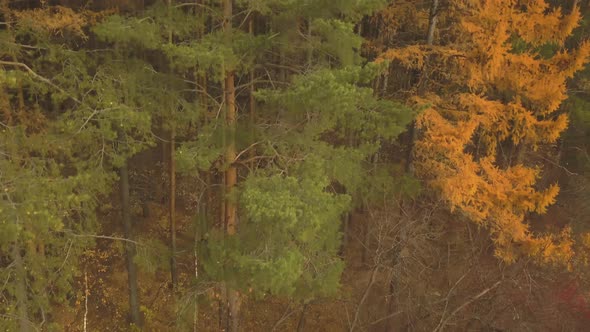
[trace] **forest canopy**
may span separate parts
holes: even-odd
[[[8,331],[144,330],[149,331],[300,331],[528,330],[582,329],[590,321],[590,208],[590,68],[590,1],[566,0],[194,0],[17,0],[0,0],[0,329]]]

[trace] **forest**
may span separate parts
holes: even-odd
[[[0,0],[0,331],[437,331],[586,331],[590,323],[590,65],[590,0]]]

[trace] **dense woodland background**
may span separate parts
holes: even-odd
[[[590,70],[584,66],[590,58],[590,0],[166,0],[0,0],[0,331],[29,331],[583,331],[590,321]]]

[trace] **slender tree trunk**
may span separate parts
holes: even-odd
[[[172,110],[172,117],[170,133],[169,175],[169,216],[170,238],[171,254],[170,265],[172,289],[174,293],[177,283],[176,245],[176,221],[175,217],[176,201],[176,174],[175,151],[176,132],[174,115],[175,109]],[[168,43],[172,45],[172,31],[169,29],[168,38]],[[168,0],[168,8],[170,11],[171,5],[171,0]]]
[[[381,88],[381,96],[385,98],[386,97],[388,85],[390,72],[390,69],[389,66],[387,70],[383,76],[383,84]]]
[[[225,222],[227,235],[231,236],[237,233],[237,207],[235,201],[228,197],[232,192],[237,183],[237,170],[234,164],[237,155],[235,144],[236,116],[235,89],[235,74],[233,69],[226,72],[225,83],[225,99],[226,115],[225,119],[226,125],[229,135],[225,151],[225,196],[223,200],[225,201]],[[239,327],[239,309],[240,303],[239,294],[234,290],[227,286],[229,310],[230,318],[229,331],[237,332]],[[229,42],[231,43],[233,7],[232,0],[223,0],[223,12],[224,16],[223,29]]]
[[[305,303],[303,306],[300,317],[298,323],[297,328],[297,332],[301,332],[305,331],[305,315],[308,307],[308,303]]]
[[[170,233],[171,257],[170,263],[171,267],[171,275],[172,289],[174,290],[177,284],[177,275],[176,252],[176,220],[175,216],[176,200],[176,173],[175,150],[175,130],[173,125],[170,137],[170,158],[169,163],[170,189],[169,196],[170,194],[169,205]]]
[[[278,75],[279,77],[279,81],[283,83],[287,82],[287,72],[285,68],[286,68],[286,57],[284,49],[281,47],[279,50],[279,64],[280,66]]]
[[[83,332],[87,332],[88,318],[88,300],[90,292],[89,293],[88,284],[88,274],[86,268],[85,269],[84,277],[85,287],[84,306],[85,308],[83,322]]]
[[[125,243],[127,269],[128,273],[128,281],[130,318],[132,323],[138,326],[142,325],[139,307],[139,300],[137,274],[137,267],[134,262],[134,258],[136,254],[136,247],[134,243],[127,241]],[[126,239],[133,240],[132,229],[130,199],[129,184],[128,165],[126,160],[124,164],[120,169],[120,191],[122,207],[122,215],[124,230],[124,236]]]
[[[255,73],[254,69],[251,69],[249,75],[250,84],[249,91],[249,119],[251,128],[250,133],[252,141],[254,138],[254,130],[255,120],[256,116],[255,109],[256,104],[254,96],[255,88]],[[249,167],[252,172],[254,169],[254,158],[256,154],[256,148],[251,148],[249,152],[249,157],[251,160]],[[254,36],[254,14],[252,13],[249,20],[249,33]]]
[[[432,45],[434,41],[434,35],[438,19],[439,1],[440,0],[432,0],[432,2],[429,15],[429,24],[427,36],[427,45]]]
[[[313,64],[313,47],[311,43],[312,33],[312,19],[310,16],[308,19],[307,33],[308,43],[307,55],[306,53],[307,60],[307,64],[308,70],[311,70],[311,68]]]
[[[379,269],[379,265],[377,265],[373,267],[370,278],[369,282],[366,287],[362,297],[361,298],[357,307],[357,309],[355,312],[354,318],[351,324],[349,331],[352,332],[354,331],[358,321],[362,308],[362,307],[369,296],[371,289],[373,286],[376,280],[377,274]]]
[[[436,30],[436,26],[438,21],[439,8],[440,0],[432,0],[431,5],[429,17],[429,24],[426,39],[426,43],[428,46],[432,46],[434,42],[434,35]],[[410,173],[414,173],[414,167],[413,163],[415,156],[414,157],[415,149],[414,148],[417,137],[416,122],[412,120],[409,130],[409,140],[407,156],[406,161],[405,170]],[[420,80],[418,89],[420,94],[424,93],[428,79],[428,69],[426,64],[424,67],[424,71]]]
[[[226,73],[225,84],[225,92],[226,116],[225,120],[227,129],[229,133],[227,144],[225,148],[225,162],[226,166],[225,177],[225,182],[226,194],[230,194],[232,190],[237,184],[237,170],[234,164],[235,159],[237,155],[236,151],[235,142],[236,116],[235,91],[235,75],[233,70]],[[226,198],[225,211],[225,221],[228,235],[232,235],[236,233],[237,220],[236,215],[237,208],[234,201]],[[232,16],[231,0],[224,0],[225,5],[224,12],[226,18],[225,22],[226,30],[231,32],[231,14]]]
[[[165,182],[164,178],[167,174],[168,160],[168,145],[163,138],[160,143],[160,149],[158,158],[161,163],[161,173],[158,173],[158,176],[154,180],[155,190],[154,195],[158,204],[166,204],[167,198],[165,187]],[[165,138],[167,135],[166,131],[161,123],[159,130],[160,137]],[[161,117],[160,121],[164,121]]]
[[[13,257],[15,265],[15,280],[16,286],[15,293],[17,310],[19,331],[24,332],[32,331],[28,315],[28,304],[26,284],[26,271],[23,259],[20,252],[20,246],[16,240],[13,249]]]
[[[352,220],[352,216],[354,211],[353,211],[346,213],[342,218],[342,239],[339,250],[338,255],[344,257],[347,244],[348,244],[349,240],[350,225]]]
[[[415,142],[417,138],[416,127],[416,122],[417,121],[413,120],[410,125],[408,129],[408,134],[409,140],[406,155],[405,171],[410,174],[414,174],[414,164]]]
[[[210,171],[201,172],[201,176],[206,179],[205,195],[204,202],[201,198],[198,203],[198,211],[199,215],[195,229],[193,242],[194,250],[194,273],[195,279],[199,279],[199,246],[202,239],[202,234],[206,234],[209,219],[208,214],[210,198]],[[207,80],[206,73],[200,76],[198,72],[198,68],[195,68],[194,74],[195,80],[198,84],[196,91],[196,101],[205,111],[204,122],[208,123],[208,110]],[[194,298],[193,327],[193,331],[198,331],[199,307],[199,295],[195,293]],[[199,8],[194,11],[198,22],[204,22],[205,16],[205,11],[204,0],[198,0]],[[197,40],[201,40],[205,32],[205,24],[198,25],[196,34]]]
[[[250,89],[248,98],[248,103],[250,114],[250,136],[253,141],[254,139],[254,125],[256,122],[256,101],[254,98],[254,92],[256,89],[254,82],[255,77],[254,69],[250,69]],[[248,156],[250,159],[250,171],[254,171],[254,158],[256,155],[256,150],[254,147],[249,150]],[[254,14],[250,14],[250,20],[248,23],[248,32],[252,35],[254,35]]]

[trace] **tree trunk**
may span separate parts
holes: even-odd
[[[308,47],[306,57],[308,70],[311,70],[311,68],[313,64],[313,49],[311,41],[312,39],[312,19],[310,16],[308,19],[307,33],[308,43]]]
[[[305,303],[303,306],[302,310],[298,323],[297,328],[297,332],[301,332],[305,331],[305,316],[308,305],[308,303]]]
[[[139,308],[139,301],[137,275],[137,267],[134,262],[134,258],[136,254],[136,248],[135,243],[127,241],[125,242],[126,260],[128,276],[129,302],[130,318],[132,323],[138,326],[142,325]],[[131,212],[129,186],[128,165],[126,160],[124,164],[120,169],[120,189],[122,209],[122,218],[124,229],[124,236],[126,239],[133,240],[132,231]]]
[[[176,197],[176,181],[175,144],[175,131],[174,124],[171,130],[170,141],[169,178],[170,176],[169,207],[170,235],[171,254],[170,265],[172,288],[174,290],[177,284],[176,248],[176,221],[175,217]]]
[[[349,239],[351,230],[351,226],[353,217],[354,209],[353,210],[347,213],[343,216],[341,221],[342,233],[342,238],[340,246],[338,253],[338,255],[344,258],[345,258],[346,248],[349,242]]]
[[[251,69],[249,75],[250,84],[249,91],[249,119],[251,128],[250,133],[251,139],[254,140],[254,128],[256,115],[255,114],[255,107],[256,105],[254,96],[255,88],[255,73],[254,69]],[[256,148],[251,148],[249,152],[249,158],[251,161],[249,167],[251,172],[254,170],[254,159],[256,152]],[[249,32],[253,37],[254,33],[254,13],[252,13],[249,20]]]
[[[172,109],[172,114],[170,134],[169,169],[169,216],[170,238],[171,253],[170,262],[171,282],[172,290],[174,293],[177,283],[176,249],[176,221],[175,217],[176,199],[176,184],[175,143],[176,135],[175,126],[174,109]],[[172,30],[169,30],[168,35],[168,43],[172,45]],[[168,9],[170,12],[171,6],[171,0],[168,0]]]
[[[30,322],[28,316],[28,305],[26,283],[26,271],[17,240],[14,245],[13,250],[13,257],[15,265],[15,280],[16,286],[15,293],[17,310],[19,331],[24,332],[32,331]]]
[[[237,230],[237,206],[233,199],[229,198],[233,190],[237,183],[237,170],[234,164],[237,155],[235,144],[236,116],[235,91],[235,75],[233,69],[226,72],[224,88],[226,109],[225,119],[227,131],[230,132],[225,150],[225,196],[223,199],[225,202],[225,224],[227,235],[231,236],[235,234]],[[236,332],[239,327],[239,307],[240,303],[239,294],[234,290],[228,287],[228,301],[230,318],[229,331]],[[224,16],[223,29],[229,42],[231,42],[233,9],[232,0],[223,0],[223,12]]]
[[[381,88],[381,97],[386,98],[388,85],[389,81],[390,69],[389,66],[387,70],[384,74],[383,77],[383,84]]]
[[[434,34],[436,27],[436,26],[438,20],[439,0],[432,0],[432,2],[429,15],[429,24],[427,36],[427,45],[432,45],[434,41]]]
[[[229,133],[227,144],[225,148],[225,183],[226,195],[230,194],[237,182],[237,170],[234,164],[236,156],[235,138],[236,118],[235,91],[235,74],[233,70],[226,72],[225,83],[225,102],[226,112],[225,117],[226,127]],[[226,197],[225,200],[225,223],[228,235],[233,235],[236,231],[236,206],[234,202]],[[224,0],[224,30],[229,35],[231,34],[232,0]]]
[[[153,181],[155,187],[154,194],[156,202],[163,205],[166,203],[167,197],[166,199],[165,182],[164,178],[167,172],[168,150],[168,144],[163,140],[161,140],[160,145],[160,149],[158,159],[161,163],[161,173],[157,173],[157,175]],[[162,138],[166,137],[167,133],[162,124],[160,124],[160,130],[159,134]],[[163,122],[163,118],[159,120]]]
[[[414,167],[413,162],[415,157],[414,154],[414,148],[417,135],[416,122],[413,120],[408,131],[409,135],[408,151],[406,160],[405,171],[414,174]],[[432,0],[429,17],[429,24],[426,39],[426,43],[428,46],[432,46],[434,42],[434,35],[438,19],[439,4],[439,0]],[[428,60],[427,60],[419,83],[418,90],[419,94],[425,93],[424,92],[428,78],[428,67],[427,69]]]

